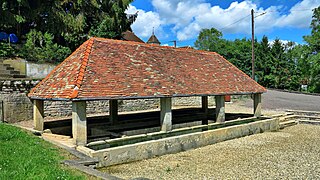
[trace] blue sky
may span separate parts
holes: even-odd
[[[221,31],[225,39],[246,38],[251,38],[251,23],[250,10],[254,8],[255,14],[255,28],[256,36],[259,41],[264,34],[271,40],[278,38],[284,41],[293,41],[299,43],[304,43],[302,36],[311,34],[309,26],[311,21],[313,8],[320,6],[320,0],[256,0],[248,1],[220,0],[135,0],[127,10],[127,14],[133,14],[139,11],[137,20],[131,26],[135,34],[145,41],[151,36],[153,27],[155,28],[155,33],[162,44],[173,45],[170,41],[177,40],[178,46],[193,45],[201,29],[213,27]]]

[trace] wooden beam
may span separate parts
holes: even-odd
[[[202,120],[202,123],[203,125],[208,124],[208,96],[202,96],[201,99],[202,97],[201,101],[202,109],[203,114],[204,112],[205,117],[206,118]]]
[[[216,122],[220,123],[224,123],[225,121],[225,100],[223,95],[218,95],[220,96],[215,96],[216,110]]]
[[[33,100],[33,113],[34,125],[34,129],[39,131],[43,131],[44,129],[44,101],[42,100]]]
[[[118,100],[109,100],[109,119],[112,125],[116,124],[118,120]]]
[[[86,101],[73,101],[72,104],[72,131],[74,144],[83,146],[87,144],[87,129],[86,110]]]
[[[172,130],[172,101],[171,97],[162,97],[164,98],[160,98],[160,117],[161,131],[167,132]]]

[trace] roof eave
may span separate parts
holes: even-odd
[[[229,93],[225,93],[205,94],[181,94],[165,95],[145,96],[117,96],[97,97],[93,97],[73,98],[57,98],[59,97],[53,98],[46,98],[35,96],[30,96],[29,98],[33,100],[40,100],[59,101],[89,101],[106,100],[110,100],[114,99],[121,100],[143,99],[163,98],[164,97],[183,97],[202,96],[211,96],[230,95],[242,95],[261,94],[263,93],[267,91],[262,92],[243,92]]]

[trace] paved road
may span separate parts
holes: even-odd
[[[262,102],[263,108],[270,109],[281,109],[288,110],[286,109],[295,110],[318,111],[320,111],[320,96],[309,95],[292,93],[276,91],[274,90],[268,90],[267,93],[262,94]],[[249,107],[252,103],[252,101],[246,103]]]

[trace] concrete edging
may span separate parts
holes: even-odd
[[[279,118],[274,118],[272,119],[262,120],[246,124],[236,125],[228,127],[205,131],[182,135],[174,137],[170,137],[157,140],[154,140],[132,144],[111,148],[104,149],[96,151],[83,146],[78,146],[77,150],[89,156],[98,160],[97,167],[101,167],[124,163],[140,160],[146,159],[166,154],[170,154],[188,150],[236,138],[243,137],[249,135],[260,133],[267,131],[275,131],[279,130]]]
[[[268,90],[272,90],[282,92],[292,93],[296,94],[311,95],[316,96],[320,96],[320,93],[309,93],[305,92],[295,91],[290,90],[280,89],[268,88]]]

